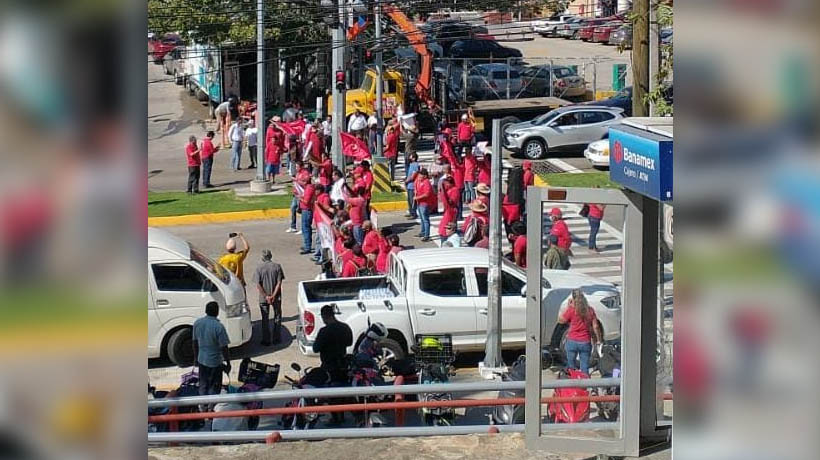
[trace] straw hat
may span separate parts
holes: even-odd
[[[479,213],[483,213],[487,211],[487,206],[479,200],[476,200],[472,202],[468,206],[471,211]]]
[[[482,194],[487,195],[490,193],[490,188],[487,184],[483,183],[479,183],[475,188],[477,192]]]

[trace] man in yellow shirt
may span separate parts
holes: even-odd
[[[250,247],[242,232],[231,236],[226,244],[227,253],[223,255],[219,258],[218,263],[236,275],[244,287],[245,283],[243,267],[245,258],[247,257]],[[238,252],[235,237],[239,237],[245,248]]]

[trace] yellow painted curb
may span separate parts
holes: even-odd
[[[547,187],[549,184],[536,174],[534,177],[534,185],[538,186],[539,187]]]
[[[241,211],[218,213],[209,213],[190,215],[155,217],[149,217],[147,222],[148,226],[155,227],[175,226],[184,225],[199,225],[217,223],[284,218],[290,218],[290,208],[283,209],[272,209]],[[404,210],[408,207],[406,201],[394,201],[392,202],[381,202],[372,204],[372,208],[380,212],[384,212]]]

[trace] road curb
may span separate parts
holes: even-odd
[[[189,225],[197,225],[255,220],[276,219],[290,218],[290,208],[283,209],[270,209],[201,214],[157,217],[149,217],[147,225],[153,227],[159,227]],[[406,210],[407,206],[406,201],[393,201],[391,202],[384,202],[372,203],[372,208],[379,212],[386,212]]]
[[[534,177],[534,185],[540,187],[546,187],[550,185],[545,181],[537,174],[535,174]]]

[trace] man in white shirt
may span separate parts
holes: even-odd
[[[328,115],[326,119],[322,123],[322,134],[324,137],[324,145],[325,151],[329,153],[331,151],[332,133],[332,116]]]
[[[342,173],[339,169],[334,169],[332,175],[332,184],[330,194],[330,198],[333,204],[338,203],[339,200],[346,201],[346,197],[343,188],[345,184],[344,177]]]
[[[371,154],[376,154],[381,155],[381,152],[376,153],[378,130],[378,119],[374,114],[369,116],[367,121],[368,147]]]
[[[357,106],[354,113],[351,117],[348,124],[348,132],[360,138],[364,139],[364,132],[367,127],[367,119],[359,107]]]
[[[456,230],[456,222],[449,222],[445,228],[445,235],[442,239],[441,247],[462,247],[462,239]]]
[[[234,171],[240,170],[240,162],[242,147],[242,143],[244,139],[244,131],[241,124],[242,123],[241,118],[237,118],[231,126],[228,132],[228,137],[231,143],[232,149],[231,164]]]
[[[252,169],[256,168],[257,154],[257,134],[258,130],[255,124],[255,120],[251,120],[250,127],[246,130],[244,135],[248,148],[250,159],[251,164],[248,169]]]

